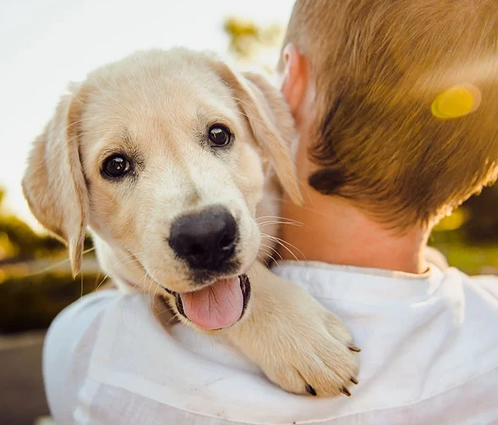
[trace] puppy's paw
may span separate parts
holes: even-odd
[[[251,359],[260,366],[270,380],[289,392],[323,397],[343,394],[350,397],[352,387],[357,382],[359,348],[354,345],[350,332],[338,317],[328,311],[309,294],[296,285],[282,280],[268,272],[260,271],[251,276],[253,295],[250,313],[246,319],[225,334]]]
[[[296,317],[287,324],[282,324],[279,335],[268,342],[265,359],[261,358],[257,361],[268,378],[287,391],[294,393],[323,397],[341,395],[351,396],[351,387],[357,383],[358,363],[358,354],[359,348],[353,344],[349,332],[336,316],[326,312],[322,312],[321,317],[310,319],[308,314],[304,320],[295,321]]]

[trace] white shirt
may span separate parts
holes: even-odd
[[[373,424],[377,425],[420,424],[498,424],[498,277],[471,278],[453,268],[443,271],[433,265],[427,274],[421,275],[311,263],[286,262],[274,270],[279,275],[300,284],[328,308],[338,314],[351,329],[357,345],[361,347],[359,386],[352,388],[352,398],[319,399],[288,394],[267,381],[258,368],[217,337],[207,337],[179,324],[164,328],[150,311],[150,297],[143,295],[128,295],[109,290],[86,296],[61,313],[52,325],[47,336],[44,355],[44,373],[49,405],[58,425],[218,425],[241,424],[313,424],[332,425]]]

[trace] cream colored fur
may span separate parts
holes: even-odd
[[[151,292],[171,298],[162,287],[179,293],[198,289],[185,264],[177,259],[165,241],[172,221],[180,215],[216,204],[225,205],[237,220],[241,237],[236,252],[241,264],[239,273],[247,272],[251,282],[252,294],[247,313],[239,323],[220,332],[260,366],[271,380],[290,392],[299,393],[312,392],[310,385],[320,397],[346,392],[357,372],[357,361],[349,332],[341,322],[298,286],[280,279],[256,261],[262,243],[256,217],[278,215],[279,184],[296,203],[301,200],[289,147],[294,135],[292,120],[283,99],[262,77],[252,74],[238,75],[222,62],[208,55],[176,49],[168,52],[154,51],[140,52],[91,73],[85,81],[62,99],[53,118],[42,135],[36,139],[23,183],[25,194],[34,214],[45,227],[68,244],[74,273],[78,273],[81,265],[83,240],[88,225],[92,233],[101,266],[122,289]],[[123,150],[137,157],[136,175],[120,182],[110,182],[101,177],[102,162],[110,153]],[[206,128],[213,122],[226,123],[236,136],[232,149],[216,155],[202,144]]]

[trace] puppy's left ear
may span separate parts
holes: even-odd
[[[77,275],[81,268],[84,240],[86,232],[88,211],[89,205],[86,185],[79,156],[79,145],[83,99],[82,91],[75,94],[64,95],[61,99],[54,115],[42,134],[35,141],[28,160],[28,165],[22,183],[24,193],[32,212],[41,224],[55,236],[68,245],[73,275]]]
[[[232,90],[234,98],[248,121],[254,137],[263,150],[268,153],[272,164],[283,189],[295,204],[304,204],[300,189],[291,152],[292,143],[296,138],[296,132],[293,119],[288,106],[280,92],[261,76],[253,73],[245,73],[239,78],[227,65],[222,62],[215,62],[213,66],[223,80]]]

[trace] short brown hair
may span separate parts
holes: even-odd
[[[364,205],[384,221],[398,226],[431,221],[450,211],[496,178],[498,171],[498,0],[297,0],[286,35],[286,43],[291,42],[308,58],[317,95],[313,143],[308,155],[320,168],[309,177],[310,185],[321,193],[339,195]],[[477,111],[457,119],[442,120],[431,114],[431,105],[438,95],[453,86],[467,82],[477,86],[482,94],[482,103]]]

